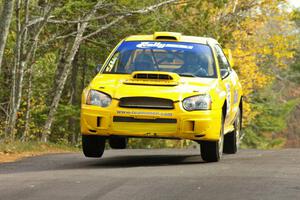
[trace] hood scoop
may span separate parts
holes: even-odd
[[[133,72],[130,79],[126,80],[123,82],[124,84],[135,85],[148,85],[167,86],[175,86],[179,84],[180,77],[178,74],[169,72],[162,72],[144,71],[135,71],[137,72]]]

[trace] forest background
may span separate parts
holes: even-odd
[[[104,62],[109,53],[120,40],[132,34],[151,34],[156,31],[167,31],[180,32],[186,35],[213,37],[219,41],[224,48],[231,48],[235,62],[234,68],[237,72],[243,85],[245,95],[244,114],[244,136],[242,142],[242,147],[265,149],[287,147],[300,147],[300,10],[291,6],[286,0],[149,0],[145,1],[129,0],[1,0],[0,6],[0,145],[13,142],[24,143],[41,142],[77,146],[81,144],[79,121],[81,92],[89,83],[95,74],[96,66]],[[131,148],[178,147],[190,145],[189,142],[143,139],[134,139],[129,142]]]

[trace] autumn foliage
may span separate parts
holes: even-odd
[[[95,2],[81,0],[71,1],[30,1],[27,11],[26,6],[22,0],[15,0],[14,13],[10,27],[0,74],[0,138],[6,137],[24,140],[40,140],[50,113],[54,119],[53,124],[50,128],[49,139],[54,142],[79,143],[79,115],[80,95],[82,90],[93,76],[95,66],[104,61],[108,54],[121,38],[134,34],[150,34],[156,31],[169,31],[180,32],[186,35],[192,35],[212,37],[220,41],[223,47],[231,49],[235,63],[234,68],[238,73],[244,89],[244,124],[245,130],[253,135],[244,141],[248,146],[257,147],[259,138],[269,134],[269,130],[254,128],[260,123],[256,121],[262,114],[266,114],[267,105],[272,105],[267,101],[261,102],[262,94],[273,95],[274,90],[272,86],[279,80],[285,79],[281,75],[290,70],[290,65],[297,60],[296,53],[299,48],[299,24],[295,23],[297,16],[285,0],[183,0],[173,1],[163,6],[151,9],[151,5],[155,5],[165,1],[146,1],[126,0],[118,1],[113,3],[108,1],[97,8],[94,16],[87,17],[95,7]],[[14,76],[18,77],[22,71],[13,68],[18,58],[16,51],[17,45],[19,40],[24,42],[20,44],[24,51],[20,60],[32,46],[36,47],[23,68],[20,61],[20,69],[25,69],[22,81],[20,105],[16,113],[17,118],[12,135],[6,134],[12,108],[12,83],[18,84],[18,79],[14,80]],[[88,24],[82,37],[88,36],[79,45],[74,57],[70,57],[79,30],[87,20],[82,19],[88,19]],[[57,100],[59,104],[54,113],[50,110],[60,81],[64,79],[60,74],[65,74],[66,78]],[[19,25],[23,27],[26,20],[29,25],[25,36],[18,38]],[[160,146],[182,146],[187,143],[163,143],[159,142]],[[154,142],[145,142],[145,145],[155,146]],[[40,30],[39,37],[35,40],[34,35]],[[136,146],[134,140],[131,146]],[[144,9],[150,6],[150,10]]]

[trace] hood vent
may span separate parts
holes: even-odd
[[[167,74],[162,74],[146,73],[138,73],[134,75],[133,78],[136,79],[148,79],[163,80],[173,80],[173,77]]]
[[[164,86],[175,86],[179,84],[180,77],[178,74],[169,72],[151,71],[136,71],[134,72],[133,72],[130,79],[126,80],[123,82],[124,84],[135,85],[145,85]]]

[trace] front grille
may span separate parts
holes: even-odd
[[[120,107],[141,108],[164,109],[173,109],[174,107],[173,101],[169,99],[158,98],[148,97],[123,97],[125,98],[121,98],[119,104]]]
[[[150,123],[177,123],[177,120],[175,119],[164,118],[150,119],[137,119],[133,117],[126,117],[114,116],[113,118],[113,122],[133,122]]]

